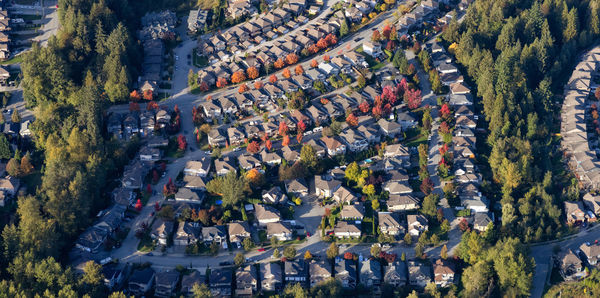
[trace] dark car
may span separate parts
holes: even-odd
[[[224,262],[220,262],[219,265],[220,266],[227,266],[232,265],[232,262],[228,261],[222,261]]]

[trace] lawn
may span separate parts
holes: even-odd
[[[426,144],[428,140],[426,135],[420,134],[410,139],[405,140],[405,146],[410,147],[417,147],[421,144]]]
[[[23,55],[19,55],[7,60],[0,63],[0,64],[5,65],[21,63],[23,60]]]
[[[148,232],[147,234],[144,234],[142,238],[141,238],[137,248],[138,251],[143,252],[150,252],[154,250],[155,248],[155,244],[153,240],[151,238]]]
[[[192,53],[193,65],[200,68],[204,67],[208,65],[208,60],[207,58],[202,56],[198,56],[196,53],[197,50],[195,48]]]

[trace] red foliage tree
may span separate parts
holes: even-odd
[[[408,75],[412,76],[413,75],[415,74],[416,70],[415,65],[412,63],[410,63],[407,70]]]
[[[394,51],[394,50],[396,47],[396,42],[392,40],[391,40],[387,42],[386,49],[389,51]]]
[[[290,142],[290,140],[289,135],[285,134],[287,135],[284,135],[282,142],[282,146],[288,146]]]
[[[209,90],[210,89],[207,83],[203,81],[200,85],[199,88],[200,91],[205,92]]]
[[[390,38],[391,28],[389,24],[386,24],[383,29],[382,32],[382,34],[383,38],[388,39]]]
[[[469,225],[467,220],[464,218],[460,220],[459,225],[459,229],[463,232],[464,232],[469,229]]]
[[[282,121],[279,123],[279,127],[278,131],[279,135],[283,136],[288,134],[289,129],[287,125],[284,121]]]
[[[130,94],[130,99],[133,101],[138,101],[140,100],[142,96],[141,95],[137,90],[133,90]]]
[[[337,44],[338,41],[336,36],[335,35],[330,33],[331,34],[328,34],[325,38],[326,42],[327,40],[328,45],[333,45]]]
[[[146,191],[146,192],[148,195],[152,194],[152,189],[151,184],[147,184]]]
[[[407,90],[404,95],[405,97],[405,101],[407,102],[408,106],[410,109],[414,109],[418,108],[421,104],[422,100],[421,91],[417,89],[413,89],[411,90]]]
[[[158,202],[155,202],[154,208],[156,212],[160,211],[161,208],[160,207]]]
[[[449,107],[447,103],[444,103],[441,108],[440,110],[441,116],[442,118],[447,119],[450,115],[451,117],[451,112]]]
[[[269,79],[270,82],[273,83],[277,82],[277,78],[274,74],[270,76]]]
[[[406,78],[402,78],[402,79],[398,85],[397,84],[396,89],[397,93],[400,93],[404,94],[407,89],[408,91],[408,84]]]
[[[303,138],[303,134],[302,133],[298,133],[296,139],[297,137],[297,141],[300,145],[301,143]]]
[[[354,254],[351,252],[345,252],[344,255],[344,259],[349,260],[353,260],[354,258]]]
[[[288,65],[296,64],[298,62],[299,58],[295,53],[291,53],[287,55],[285,60]]]
[[[324,38],[322,38],[316,42],[318,43],[316,44],[319,49],[323,49],[327,48],[328,44],[327,40]]]
[[[359,106],[359,110],[363,113],[368,113],[371,108],[370,107],[369,103],[367,101],[363,101]]]
[[[242,82],[242,81],[246,80],[246,76],[244,72],[245,71],[236,71],[238,72],[234,72],[231,77],[231,82],[235,84],[238,83]]]
[[[318,62],[314,59],[313,59],[310,64],[310,65],[312,68],[316,68],[318,66]]]
[[[184,135],[179,135],[177,139],[178,145],[178,149],[182,151],[184,151],[186,149],[187,145],[187,141]]]
[[[149,89],[148,89],[143,92],[143,98],[146,100],[152,100],[153,98],[153,91]]]
[[[446,121],[444,121],[440,124],[439,128],[439,132],[443,134],[447,134],[450,133],[450,127]]]
[[[347,124],[354,127],[358,126],[358,118],[352,113],[351,113],[347,116],[346,120]]]
[[[392,106],[388,103],[384,105],[382,111],[383,115],[387,116],[391,114],[392,112]]]
[[[325,55],[324,54],[323,59],[325,62],[329,62],[330,60],[330,56],[329,55]]]
[[[297,131],[300,133],[304,133],[302,132],[306,131],[307,127],[303,120],[300,120],[297,125]]]
[[[373,42],[377,42],[377,41],[381,40],[381,34],[377,29],[375,30],[374,30],[372,34],[372,38],[371,38]]]
[[[150,101],[147,105],[147,107],[146,105],[147,110],[157,110],[159,107],[157,103],[153,101]]]
[[[138,212],[141,211],[142,207],[143,207],[142,204],[141,200],[139,199],[138,199],[135,205],[136,212],[137,210]]]
[[[425,195],[429,195],[433,190],[433,183],[429,177],[426,177],[422,182],[420,188],[420,189]]]
[[[383,114],[383,110],[381,105],[375,105],[372,109],[372,113],[373,117],[377,118],[377,119],[381,118]]]
[[[249,67],[246,71],[247,77],[253,80],[254,79],[255,79],[259,76],[259,72],[257,68],[253,66],[251,67]]]
[[[271,140],[266,140],[265,145],[266,148],[270,151],[272,148],[272,144]]]
[[[396,97],[396,93],[393,87],[392,87],[388,85],[382,89],[382,99],[385,100],[386,100],[392,104],[394,104],[395,103],[397,99]]]
[[[318,52],[321,49],[315,44],[308,46],[308,50],[310,54],[314,54]]]
[[[222,77],[221,77],[217,79],[216,85],[219,89],[220,88],[226,87],[228,84],[228,82],[226,78]]]
[[[253,141],[249,143],[247,147],[247,152],[252,153],[252,154],[256,153],[260,151],[260,145],[257,141]]]

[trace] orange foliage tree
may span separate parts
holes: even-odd
[[[216,83],[216,85],[218,88],[222,88],[228,85],[227,79],[222,77],[218,78],[218,79]]]
[[[277,82],[277,78],[274,74],[270,76],[269,79],[270,82],[273,83]]]
[[[300,145],[303,138],[303,134],[302,133],[298,133],[297,136],[297,140]]]
[[[291,53],[286,56],[286,62],[289,66],[290,65],[297,63],[299,59],[298,55],[294,54],[296,53]]]
[[[283,138],[282,142],[282,146],[288,146],[290,142],[290,139],[288,135],[285,135]]]
[[[253,66],[251,67],[249,67],[246,72],[247,73],[247,77],[251,79],[255,79],[259,76],[259,72],[257,68]]]
[[[238,91],[240,94],[245,92],[249,90],[249,86],[248,88],[247,84],[243,84],[239,87]]]
[[[318,66],[318,62],[314,59],[313,59],[310,64],[310,65],[312,68],[316,68]]]
[[[242,71],[238,71],[232,74],[231,79],[232,83],[239,83],[245,80],[246,80],[246,76],[244,72]]]
[[[274,62],[274,66],[276,69],[280,69],[284,67],[285,66],[285,62],[280,58],[278,60]]]
[[[263,83],[259,81],[258,81],[254,83],[254,88],[257,89],[261,89],[263,87]]]
[[[253,141],[249,143],[247,147],[247,152],[252,153],[252,154],[256,153],[260,151],[260,146],[258,142],[257,141]]]
[[[291,77],[291,73],[289,69],[290,68],[286,68],[286,70],[285,68],[282,74],[285,78],[289,78]]]
[[[146,100],[152,100],[153,98],[153,91],[149,89],[148,89],[143,92],[143,98]]]
[[[266,140],[265,145],[268,150],[271,150],[272,148],[272,144],[271,140]]]
[[[329,62],[330,60],[330,56],[328,55],[324,55],[323,57],[324,61]]]
[[[283,136],[288,134],[288,131],[289,129],[287,125],[284,121],[281,121],[279,124],[279,126],[278,131],[279,135]]]
[[[319,49],[323,49],[327,47],[328,45],[328,43],[326,39],[325,38],[321,38],[317,43],[318,44],[316,44]]]
[[[300,75],[304,73],[304,70],[302,66],[301,65],[297,65],[295,68],[295,71],[296,75]]]
[[[358,125],[358,120],[356,116],[352,113],[350,113],[346,119],[347,124],[354,127]]]
[[[141,95],[140,94],[137,90],[133,90],[130,94],[130,99],[133,101],[137,101],[141,99]]]

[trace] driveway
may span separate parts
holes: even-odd
[[[46,45],[50,37],[56,35],[57,32],[60,26],[60,23],[58,19],[58,13],[56,7],[58,5],[58,1],[43,1],[44,8],[43,9],[43,14],[42,21],[47,23],[45,23],[40,30],[43,33],[33,39],[33,41],[39,42],[42,46]]]

